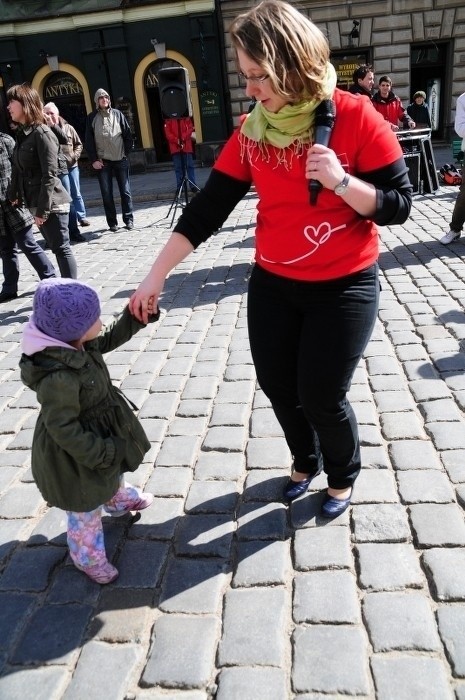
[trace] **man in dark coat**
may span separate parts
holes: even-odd
[[[416,91],[413,96],[413,102],[407,106],[407,112],[416,125],[416,128],[431,128],[431,119],[428,106],[425,101],[426,99],[426,93],[423,91]]]
[[[372,93],[374,82],[374,75],[372,67],[366,63],[357,67],[353,74],[353,83],[349,88],[349,92],[356,94],[362,94],[372,99]]]

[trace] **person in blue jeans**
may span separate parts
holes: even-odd
[[[113,193],[113,175],[115,178],[120,192],[123,221],[127,230],[132,230],[134,226],[133,206],[129,178],[129,169],[128,154],[132,150],[133,140],[132,134],[126,118],[122,112],[111,107],[110,95],[103,89],[97,89],[94,98],[96,109],[88,115],[86,122],[85,145],[92,167],[96,170],[102,197],[107,223],[110,230],[115,233],[118,229],[118,225],[116,209]]]
[[[66,191],[72,200],[68,167],[64,149],[68,146],[68,137],[64,129],[64,124],[60,121],[57,108],[52,102],[44,106],[43,111],[47,124],[56,137],[59,143],[57,175]],[[68,226],[70,240],[74,242],[85,242],[86,240],[79,231],[77,215],[71,200],[70,204]]]
[[[83,145],[77,132],[72,125],[60,116],[59,110],[56,104],[52,102],[48,102],[44,107],[44,114],[51,116],[54,124],[58,124],[63,131],[67,140],[66,144],[61,146],[61,150],[66,161],[67,170],[69,181],[69,193],[72,199],[70,211],[70,216],[74,215],[80,226],[85,227],[91,225],[88,220],[84,201],[80,189],[80,173],[78,162],[83,150]]]
[[[12,175],[7,194],[8,198],[13,206],[25,206],[33,216],[34,222],[41,231],[48,246],[55,256],[62,277],[77,279],[77,264],[71,248],[68,228],[70,203],[71,199],[58,178],[58,158],[59,146],[56,136],[46,124],[41,100],[38,92],[27,84],[9,86],[7,93],[7,109],[13,122],[19,125],[16,131],[16,142],[12,157]]]

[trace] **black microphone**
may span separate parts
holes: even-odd
[[[328,146],[335,119],[336,113],[335,102],[329,99],[321,102],[316,109],[315,114],[315,122],[314,129],[315,131],[314,142],[321,145]],[[322,184],[317,180],[311,178],[308,182],[308,187],[310,195],[310,205],[316,205],[318,194],[322,188]]]

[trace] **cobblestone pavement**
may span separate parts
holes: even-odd
[[[257,386],[246,331],[246,288],[253,255],[254,194],[245,197],[218,234],[200,248],[169,277],[162,299],[163,317],[107,357],[113,379],[136,404],[153,447],[131,481],[155,494],[154,504],[135,523],[124,519],[105,523],[108,552],[121,577],[105,588],[91,582],[72,566],[66,552],[64,514],[45,505],[31,479],[30,446],[37,410],[35,396],[21,384],[18,367],[21,326],[29,314],[36,277],[22,259],[19,298],[0,306],[0,697],[4,700],[211,700],[331,700],[354,697],[360,700],[465,700],[465,356],[460,347],[465,338],[465,238],[446,248],[438,242],[451,216],[456,189],[443,187],[434,195],[417,196],[408,223],[381,229],[382,292],[378,323],[349,393],[361,426],[364,467],[355,488],[351,510],[329,524],[317,516],[326,478],[319,475],[308,493],[286,508],[278,496],[289,473],[290,456],[269,404]],[[99,205],[89,207],[90,229],[83,229],[89,242],[74,245],[80,278],[94,285],[101,295],[105,320],[120,310],[170,233],[169,201],[142,201],[170,189],[167,173],[133,177],[136,204],[135,231],[107,232]],[[93,179],[82,184],[88,203],[99,202]]]

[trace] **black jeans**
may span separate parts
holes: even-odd
[[[464,164],[461,171],[462,177],[462,181],[455,203],[452,215],[450,227],[451,230],[458,233],[462,231],[465,220],[465,164]]]
[[[300,282],[272,275],[256,265],[251,276],[248,298],[248,320],[250,344],[259,384],[271,403],[294,459],[294,470],[314,475],[322,461],[331,488],[342,489],[352,486],[361,468],[360,446],[357,422],[352,408],[346,396],[355,370],[372,333],[377,314],[379,295],[378,266],[374,265],[366,270],[343,278],[324,282]]]
[[[117,226],[117,216],[113,193],[113,175],[115,176],[121,199],[122,215],[123,221],[126,225],[133,222],[133,212],[132,199],[129,181],[129,166],[127,158],[124,158],[120,161],[114,161],[104,160],[104,168],[96,172],[98,177],[104,208],[105,214],[108,226]]]
[[[60,273],[62,278],[77,278],[77,265],[71,248],[68,227],[69,213],[63,214],[51,213],[40,229],[49,247],[56,258]]]
[[[0,256],[2,260],[3,273],[4,279],[2,289],[3,292],[11,294],[18,292],[19,269],[19,261],[18,248],[22,251],[32,266],[36,271],[40,279],[56,277],[56,272],[47,255],[35,240],[32,225],[19,231],[11,232],[7,230],[6,235],[0,236]]]

